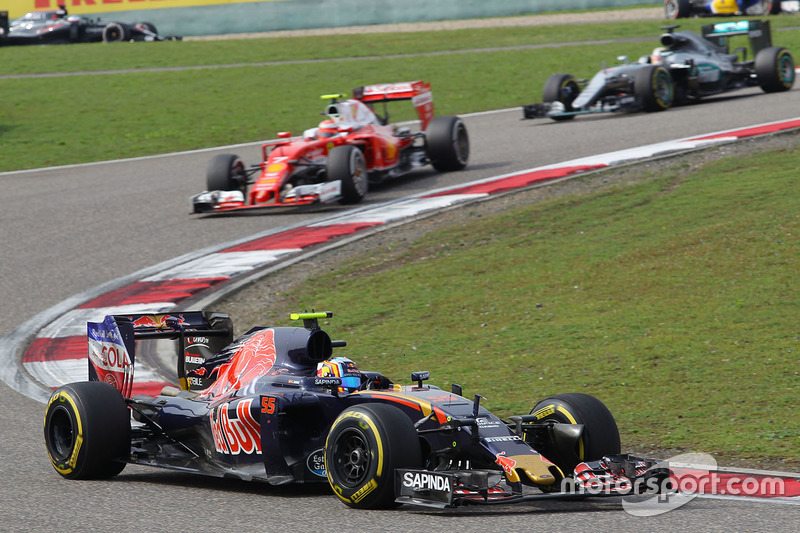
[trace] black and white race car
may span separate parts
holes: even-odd
[[[107,22],[82,16],[69,14],[63,6],[59,9],[30,12],[10,22],[0,43],[12,45],[39,44],[60,44],[94,42],[179,40],[179,37],[166,37],[159,35],[155,26],[148,22],[127,23],[123,22]]]
[[[543,89],[543,103],[523,106],[523,118],[537,118],[546,117],[556,120],[573,119],[576,115],[620,111],[662,111],[676,104],[699,100],[700,98],[756,85],[766,93],[786,91],[792,88],[795,80],[795,65],[792,55],[786,48],[773,46],[769,21],[750,20],[707,25],[703,27],[702,36],[690,31],[674,31],[679,26],[666,26],[660,40],[660,44],[651,55],[642,57],[632,64],[625,56],[620,57],[621,64],[601,69],[590,81],[578,80],[568,74],[555,74],[549,77]],[[736,36],[746,36],[749,40],[751,56],[745,46],[731,51],[728,40]]]

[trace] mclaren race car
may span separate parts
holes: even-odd
[[[522,107],[524,118],[548,117],[558,121],[572,119],[577,115],[621,111],[662,111],[674,105],[698,100],[703,97],[757,85],[766,93],[786,91],[792,88],[795,80],[795,68],[792,54],[785,48],[772,46],[769,21],[746,21],[719,23],[702,27],[702,36],[690,31],[674,31],[679,26],[668,26],[660,39],[661,46],[656,48],[651,55],[642,57],[636,63],[629,63],[626,57],[621,57],[622,64],[601,69],[590,81],[578,80],[567,74],[555,74],[549,77],[544,86],[543,102]],[[728,40],[736,36],[748,36],[752,55],[748,56],[747,47],[737,48],[731,52]]]
[[[695,16],[715,16],[724,15],[733,16],[737,15],[752,16],[759,16],[797,11],[797,1],[766,0],[665,0],[665,16],[669,19],[685,18]]]
[[[467,164],[469,155],[469,138],[463,121],[456,116],[434,117],[432,92],[429,84],[416,81],[359,87],[353,91],[353,98],[346,100],[341,93],[321,97],[330,101],[323,113],[327,118],[316,127],[305,131],[301,137],[293,138],[289,132],[278,133],[279,140],[262,145],[262,163],[248,167],[235,154],[221,154],[212,159],[207,170],[207,190],[192,197],[193,213],[219,212],[251,208],[292,207],[333,202],[360,203],[371,184],[398,177],[429,163],[438,171],[462,170]],[[418,114],[421,132],[412,132],[410,128],[390,124],[386,106],[382,115],[374,111],[375,104],[403,100],[411,100]]]
[[[379,372],[360,370],[353,360],[332,354],[346,345],[345,341],[333,341],[317,322],[332,313],[294,313],[291,318],[302,321],[302,327],[256,327],[233,341],[231,320],[225,315],[206,312],[187,312],[171,315],[107,316],[103,322],[88,324],[89,380],[62,386],[53,392],[45,408],[44,439],[47,452],[57,473],[68,479],[108,478],[119,474],[128,463],[273,484],[327,482],[338,499],[352,508],[384,508],[410,504],[440,508],[469,504],[490,504],[585,495],[614,495],[669,490],[669,465],[620,453],[619,433],[612,414],[597,398],[581,393],[557,394],[536,404],[530,413],[503,420],[481,406],[479,394],[468,400],[456,384],[450,392],[428,384],[429,372],[413,372],[410,385],[398,385]],[[162,353],[166,345],[174,350],[169,352],[177,370],[177,383],[151,395],[131,393],[136,358]]]
[[[64,7],[54,10],[47,10],[30,12],[11,22],[4,39],[0,42],[12,45],[37,44],[61,44],[72,43],[130,41],[152,41],[175,40],[179,38],[160,36],[152,23],[144,22],[131,23],[121,22],[108,22],[77,15],[69,15]]]

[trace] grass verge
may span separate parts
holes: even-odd
[[[607,403],[617,418],[626,448],[715,452],[721,461],[762,461],[800,468],[800,427],[796,404],[800,378],[800,328],[796,320],[800,306],[796,269],[800,256],[800,220],[796,208],[796,154],[800,135],[793,134],[793,144],[749,156],[722,159],[701,165],[680,158],[627,184],[607,178],[616,185],[588,194],[568,191],[556,197],[489,215],[474,212],[408,243],[388,235],[380,247],[277,295],[260,283],[220,304],[220,310],[235,309],[234,319],[242,326],[287,322],[288,312],[311,308],[335,311],[328,331],[349,343],[345,353],[365,369],[379,370],[405,384],[412,370],[430,370],[436,385],[463,384],[466,394],[482,393],[489,408],[503,415],[526,413],[536,401],[558,392],[579,391],[596,395]],[[247,301],[259,302],[248,311]]]

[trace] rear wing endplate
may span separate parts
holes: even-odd
[[[416,110],[421,123],[421,128],[424,132],[433,116],[433,99],[430,84],[422,81],[413,81],[388,84],[381,84],[362,86],[353,90],[353,97],[365,103],[411,100]]]
[[[187,379],[187,364],[191,367],[197,367],[232,341],[233,333],[232,322],[227,314],[192,311],[175,314],[148,314],[108,315],[101,323],[87,322],[87,332],[89,363],[89,381],[106,381],[116,387],[124,397],[130,398],[132,388],[137,342],[147,340],[170,340],[178,342],[174,352],[177,356],[177,377],[181,389],[189,391],[190,385]]]

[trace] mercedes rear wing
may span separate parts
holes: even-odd
[[[411,100],[417,112],[423,132],[433,117],[433,99],[430,84],[422,81],[413,81],[388,84],[380,84],[358,87],[353,90],[353,97],[365,103],[370,104],[381,102]]]
[[[746,21],[728,22],[724,22],[702,26],[702,36],[718,46],[726,50],[729,49],[727,39],[734,36],[748,36],[754,57],[761,50],[772,46],[770,22],[758,20],[744,20]]]
[[[192,311],[172,314],[147,314],[109,315],[101,322],[87,322],[89,381],[106,381],[116,387],[125,398],[130,398],[134,376],[134,367],[138,347],[145,341],[175,341],[167,344],[170,356],[176,357],[178,382],[182,390],[189,390],[193,384],[197,388],[205,388],[206,383],[189,383],[186,371],[197,367],[232,342],[233,332],[232,322],[227,314]],[[148,346],[148,353],[158,354],[164,343]]]

